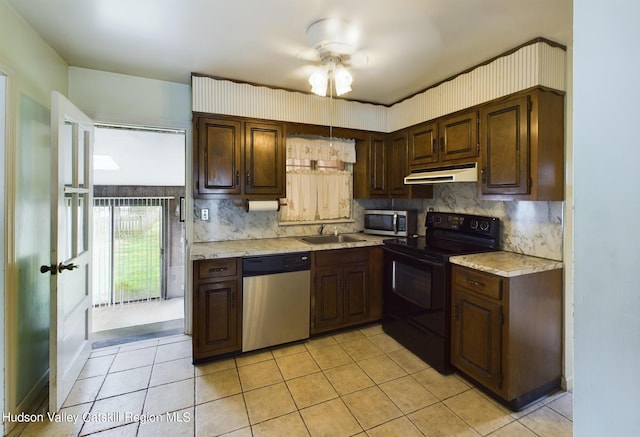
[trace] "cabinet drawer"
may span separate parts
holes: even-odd
[[[211,260],[198,262],[198,279],[207,279],[220,277],[237,276],[237,263],[235,258],[227,258],[225,259]]]
[[[315,259],[313,265],[316,267],[331,267],[340,266],[344,264],[349,264],[363,262],[368,262],[369,254],[368,248],[354,248],[350,249],[338,249],[322,251],[312,252],[315,256]]]
[[[475,292],[498,300],[502,299],[503,279],[497,276],[464,267],[454,266],[453,277],[454,285],[463,289]]]

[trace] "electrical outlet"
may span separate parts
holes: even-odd
[[[209,210],[208,208],[204,208],[200,210],[202,211],[201,212],[200,216],[202,221],[208,221],[209,219]]]

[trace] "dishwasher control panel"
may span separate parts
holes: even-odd
[[[310,252],[296,252],[283,254],[247,257],[244,257],[242,261],[243,267],[243,277],[254,276],[309,270],[311,266]]]

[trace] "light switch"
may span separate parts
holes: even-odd
[[[200,210],[202,211],[201,212],[200,216],[202,221],[208,221],[209,219],[209,210],[208,208],[204,208]]]

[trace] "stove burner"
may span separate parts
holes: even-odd
[[[474,215],[451,213],[429,212],[426,219],[427,235],[423,237],[414,237],[391,239],[384,240],[383,243],[391,248],[421,257],[425,251],[432,257],[439,257],[446,261],[449,256],[495,250],[499,249],[499,219]]]

